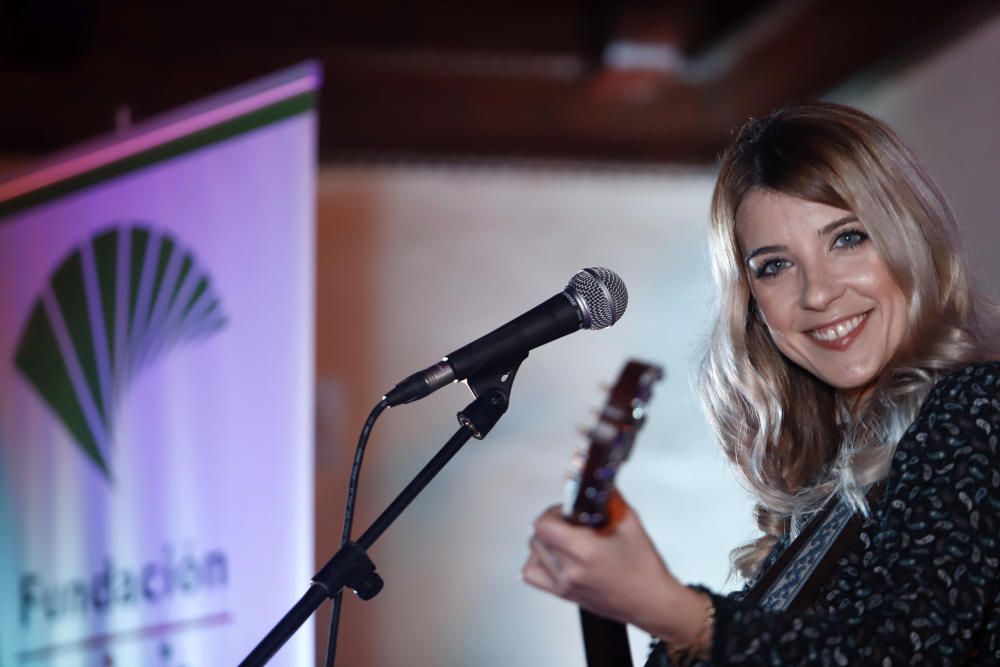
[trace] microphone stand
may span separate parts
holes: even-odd
[[[469,375],[466,381],[476,398],[457,415],[461,427],[456,432],[362,535],[354,542],[348,542],[314,575],[309,589],[247,656],[239,667],[257,667],[265,665],[326,599],[335,597],[345,586],[351,588],[363,600],[372,599],[382,588],[384,583],[367,553],[368,549],[444,467],[470,438],[483,439],[507,410],[512,382],[520,365],[527,356],[527,352],[522,352]]]

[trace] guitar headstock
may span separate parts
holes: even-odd
[[[589,443],[585,450],[577,452],[566,489],[563,516],[572,523],[597,527],[605,525],[609,519],[609,505],[614,489],[615,478],[621,465],[629,456],[637,434],[645,422],[648,403],[652,399],[652,386],[664,376],[661,366],[630,360],[624,367],[610,392],[606,404],[600,413],[596,424],[587,433]]]

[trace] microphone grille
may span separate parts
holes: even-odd
[[[628,294],[624,282],[615,272],[603,267],[592,267],[583,269],[574,275],[567,284],[567,289],[574,291],[589,312],[589,322],[585,320],[583,328],[592,329],[600,329],[608,327],[617,322],[625,311],[628,303]]]

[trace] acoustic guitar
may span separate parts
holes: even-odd
[[[664,376],[660,366],[629,360],[622,370],[594,427],[587,432],[589,445],[576,455],[566,488],[563,516],[570,523],[601,529],[615,520],[614,493],[616,474],[630,453],[637,434],[645,422],[647,406],[652,396],[652,386]],[[626,630],[624,623],[604,618],[581,608],[580,613],[586,658],[588,667],[633,667]]]

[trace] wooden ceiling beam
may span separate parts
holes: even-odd
[[[324,147],[329,158],[408,154],[418,155],[559,158],[711,162],[725,144],[733,127],[752,114],[761,114],[792,101],[818,96],[877,63],[902,59],[947,29],[996,10],[991,2],[930,2],[916,4],[897,0],[874,3],[861,0],[786,0],[674,72],[606,71],[576,79],[542,81],[514,75],[489,79],[437,73],[403,75],[384,72],[365,81],[331,65],[324,100]]]
[[[324,61],[326,82],[321,98],[320,154],[323,160],[379,159],[383,157],[529,158],[706,163],[712,161],[736,123],[790,101],[820,95],[858,73],[905,57],[1000,9],[992,0],[929,0],[920,4],[898,0],[760,0],[752,15],[711,19],[699,14],[720,4],[720,0],[684,0],[668,5],[656,2],[653,15],[639,0],[615,4],[608,39],[638,39],[670,47],[672,25],[677,25],[676,63],[668,68],[614,67],[587,57],[580,4],[549,0],[536,12],[497,2],[484,16],[500,16],[502,6],[512,7],[491,39],[472,49],[475,28],[466,39],[454,37],[469,16],[458,10],[438,22],[434,38],[398,39],[393,49],[367,35],[348,40],[351,22],[336,27],[345,37],[328,41],[329,21],[356,13],[355,22],[374,32],[378,12],[397,10],[385,34],[404,29],[413,4],[391,0],[372,5],[291,1],[287,15],[249,8],[237,17],[207,7],[197,30],[181,31],[189,12],[162,18],[135,7],[104,22],[88,55],[75,62],[33,69],[10,58],[0,62],[0,87],[12,101],[0,114],[0,153],[47,151],[112,129],[116,108],[126,104],[139,119],[312,56]],[[519,22],[524,24],[526,47],[505,46]],[[420,19],[415,35],[434,22],[429,14]],[[645,31],[634,27],[654,20],[664,22]],[[534,48],[553,35],[550,50]],[[558,14],[576,17],[558,26]]]

